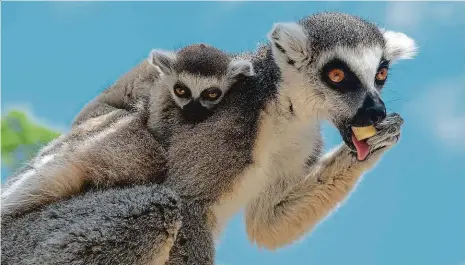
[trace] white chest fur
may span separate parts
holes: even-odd
[[[255,141],[253,152],[254,162],[237,177],[237,182],[232,192],[224,196],[212,209],[217,221],[216,231],[219,234],[224,226],[232,216],[239,211],[258,195],[263,190],[275,180],[279,178],[285,178],[289,181],[295,180],[304,176],[306,159],[315,151],[315,141],[318,141],[320,136],[317,124],[303,124],[302,121],[288,119],[278,115],[263,114],[260,125],[259,132]]]

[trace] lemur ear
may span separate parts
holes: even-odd
[[[148,59],[149,63],[156,67],[160,74],[163,74],[168,75],[172,73],[173,68],[176,58],[176,54],[172,52],[161,50],[155,50],[157,49],[150,51],[149,57]]]
[[[228,77],[231,78],[235,78],[241,75],[244,76],[251,76],[255,75],[253,66],[251,62],[247,60],[233,60],[229,63],[228,70]]]
[[[308,38],[303,29],[302,26],[296,23],[275,23],[271,31],[268,35],[268,38],[271,42],[274,55],[286,59],[286,62],[292,65],[296,62],[299,62],[308,58],[309,52],[307,46]]]
[[[382,30],[383,32],[383,36],[385,40],[385,56],[387,60],[391,61],[395,61],[405,59],[410,59],[414,58],[417,52],[417,47],[414,40],[403,33],[399,32],[390,31],[386,31]]]

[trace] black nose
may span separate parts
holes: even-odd
[[[386,118],[386,109],[384,103],[378,96],[374,96],[368,95],[365,99],[361,108],[359,108],[351,124],[354,125],[363,126],[372,125],[377,123]]]
[[[182,113],[184,117],[187,121],[194,122],[198,122],[202,121],[207,118],[211,115],[211,113],[208,109],[204,107],[197,101],[192,101],[186,105],[182,108]]]
[[[377,100],[376,99],[373,105],[374,106],[369,107],[367,110],[370,121],[374,124],[375,124],[381,121],[386,118],[386,111],[385,106],[382,100],[380,99]]]

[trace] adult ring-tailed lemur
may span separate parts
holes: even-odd
[[[251,240],[262,246],[271,249],[290,243],[308,231],[349,193],[363,172],[373,167],[383,153],[398,142],[402,120],[398,114],[386,114],[380,93],[386,79],[385,73],[393,62],[412,57],[415,51],[414,42],[404,34],[381,30],[372,24],[354,16],[338,13],[320,13],[306,18],[296,23],[277,23],[269,34],[269,42],[253,53],[239,56],[252,60],[255,76],[235,83],[209,118],[193,126],[181,124],[175,127],[167,151],[167,177],[165,183],[192,201],[206,205],[209,212],[208,227],[219,231],[228,219],[241,208],[246,207],[247,231]],[[321,156],[321,139],[319,127],[322,120],[328,120],[338,128],[345,142],[339,148],[328,154]],[[350,127],[370,125],[376,126],[377,134],[360,144],[369,147],[369,154],[360,161],[357,157]],[[167,109],[167,117],[175,110]]]

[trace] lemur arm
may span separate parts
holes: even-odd
[[[47,264],[51,265],[72,264],[95,265],[99,264],[156,265],[165,264],[169,257],[171,248],[176,239],[181,223],[181,203],[176,195],[169,190],[157,185],[150,186],[134,186],[123,189],[118,188],[101,191],[91,191],[80,196],[48,205],[23,215],[8,215],[2,217],[1,230],[2,243],[1,248],[1,254],[2,264],[15,264],[20,265]]]
[[[363,161],[358,161],[355,155],[347,145],[343,144],[320,159],[308,176],[296,183],[279,180],[267,189],[246,208],[246,226],[250,241],[255,241],[258,245],[270,249],[274,249],[290,243],[298,239],[304,234],[314,228],[316,224],[326,216],[348,196],[363,173],[374,167],[384,152],[398,142],[400,133],[400,127],[404,121],[398,114],[391,114],[377,126],[377,134],[368,140],[371,151],[367,159]]]
[[[349,148],[344,145],[335,151],[325,156],[308,176],[300,183],[289,190],[282,184],[267,190],[248,206],[246,212],[246,226],[249,239],[268,249],[275,249],[293,242],[309,231],[345,198],[346,198],[364,171],[374,163],[370,161],[358,163],[354,155],[349,153]]]
[[[130,110],[135,103],[141,98],[148,98],[150,93],[149,89],[154,82],[158,79],[159,75],[158,71],[146,60],[143,61],[120,78],[113,85],[106,89],[100,94],[86,105],[75,118],[72,124],[73,127],[91,118],[93,118],[107,114],[117,109],[121,109]]]

